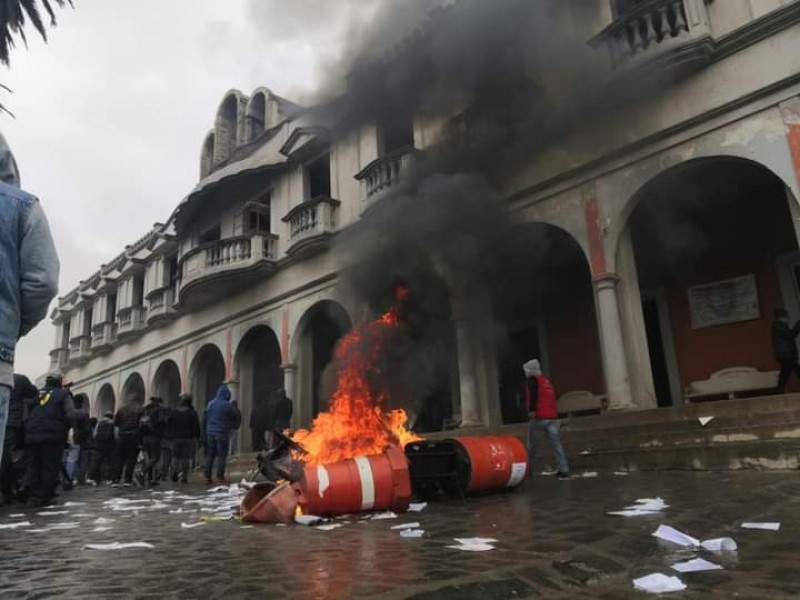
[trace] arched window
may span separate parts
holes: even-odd
[[[215,134],[213,130],[207,134],[202,147],[201,156],[200,175],[201,179],[207,176],[212,171],[214,162],[215,142]]]
[[[251,142],[259,137],[265,130],[267,121],[266,116],[266,99],[264,93],[257,93],[251,100],[248,106],[246,118],[247,137],[247,141]]]
[[[215,146],[214,150],[215,162],[222,162],[230,157],[237,143],[238,120],[238,99],[236,95],[232,93],[225,98],[217,116],[216,125]]]

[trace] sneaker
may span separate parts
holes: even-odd
[[[571,477],[569,473],[570,472],[561,472],[559,471],[556,475],[557,479],[562,480],[569,480]]]
[[[98,485],[97,482],[91,479],[87,479],[86,481],[86,485],[93,487],[95,487]]]

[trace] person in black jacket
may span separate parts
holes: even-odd
[[[26,400],[38,398],[38,390],[25,375],[14,374],[14,387],[10,396],[8,416],[6,425],[2,456],[0,463],[0,489],[2,493],[2,503],[10,503],[16,490],[18,479],[13,467],[12,453],[23,447],[23,424]]]
[[[142,399],[135,394],[129,394],[125,405],[116,412],[114,424],[118,431],[117,453],[118,461],[114,483],[118,485],[124,474],[124,486],[129,487],[133,484],[133,476],[141,441],[140,424],[140,418],[142,414]]]
[[[162,406],[163,400],[159,397],[151,397],[149,402],[145,407],[140,418],[140,432],[142,436],[142,445],[147,455],[147,462],[145,466],[145,473],[146,481],[151,485],[155,485],[159,482],[155,470],[160,459],[161,449],[161,442],[164,432],[164,428],[161,418]]]
[[[797,345],[795,340],[800,333],[800,322],[795,323],[791,328],[789,324],[789,315],[785,309],[780,308],[775,311],[775,319],[772,325],[771,334],[774,358],[780,365],[777,392],[781,394],[785,393],[789,377],[793,373],[800,379],[800,364],[798,364],[798,352]]]
[[[274,414],[270,415],[270,398],[263,396],[258,396],[252,411],[249,424],[251,432],[252,451],[257,452],[265,449],[265,433],[274,426]]]
[[[71,393],[62,386],[62,378],[60,374],[52,374],[47,377],[45,387],[39,394],[38,398],[28,399],[26,407],[28,416],[25,425],[25,447],[27,467],[24,479],[22,497],[26,496],[30,505],[39,506],[51,503],[54,499],[62,462],[63,451],[69,429],[72,423],[86,415],[86,411],[75,409]]]
[[[180,474],[181,483],[187,483],[191,460],[196,451],[196,444],[201,434],[199,418],[192,405],[192,397],[187,394],[182,394],[179,399],[178,407],[170,412],[167,428],[167,435],[172,441],[172,480],[177,482]]]

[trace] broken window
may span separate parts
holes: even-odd
[[[321,196],[330,197],[331,191],[330,162],[330,155],[326,154],[311,162],[307,167],[308,189],[309,190],[308,199],[313,199]]]
[[[413,120],[407,112],[399,111],[389,116],[384,118],[381,125],[382,147],[382,154],[384,155],[413,148],[414,144]]]

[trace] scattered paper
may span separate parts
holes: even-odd
[[[488,544],[497,543],[499,540],[492,538],[474,537],[476,538],[454,538],[457,543],[464,545],[473,545]]]
[[[154,548],[154,545],[144,542],[131,542],[129,543],[113,542],[112,543],[98,544],[88,544],[82,547],[85,550],[99,550],[103,551],[128,549],[137,548]]]
[[[633,585],[634,589],[651,593],[662,593],[686,590],[686,586],[677,576],[669,576],[659,573],[654,573],[649,575],[633,580]]]
[[[452,545],[446,546],[447,548],[473,552],[493,550],[496,548],[492,545],[488,544],[463,544],[461,545]]]
[[[84,502],[77,502],[69,501],[62,504],[63,507],[71,507],[84,506],[88,503]]]
[[[556,474],[558,472],[554,470],[545,470],[540,473],[543,476],[551,476]]]
[[[89,513],[74,513],[72,516],[76,518],[91,518],[95,517],[95,514]]]
[[[26,516],[25,513],[13,513],[9,515],[9,518],[22,518]]]
[[[664,509],[670,507],[662,499],[657,497],[658,498],[648,498],[638,499],[634,505],[624,507],[625,509],[629,509],[653,512],[659,512]]]
[[[28,527],[33,524],[28,521],[21,521],[12,523],[4,524],[0,524],[0,529],[14,529],[24,527]]]
[[[770,530],[773,531],[778,531],[781,526],[781,522],[743,522],[741,525],[742,528],[749,529]]]
[[[700,422],[701,426],[705,427],[709,422],[715,418],[714,416],[705,416],[703,417],[699,417],[698,420]]]
[[[652,516],[660,513],[657,512],[635,508],[630,509],[625,509],[617,511],[611,511],[606,514],[626,517],[645,516]]]
[[[407,539],[416,539],[420,538],[425,534],[424,530],[420,529],[404,529],[400,531],[400,536]]]
[[[206,525],[206,523],[202,521],[201,522],[193,523],[188,523],[182,522],[181,524],[181,528],[186,529],[191,529],[197,527]]]
[[[700,547],[700,540],[694,538],[667,525],[660,525],[656,531],[652,535],[660,539],[671,542],[683,547]]]
[[[594,478],[598,477],[598,473],[596,472],[583,472],[580,476],[580,477],[585,478]]]
[[[372,520],[379,520],[394,519],[398,517],[398,515],[391,511],[386,511],[379,513],[374,513],[372,516]]]
[[[682,573],[715,570],[720,570],[724,568],[716,563],[713,563],[702,558],[696,558],[683,562],[677,563],[672,565],[672,569]]]
[[[612,473],[616,476],[625,476],[629,475],[629,472],[625,471],[615,471]]]
[[[313,528],[315,529],[325,531],[329,531],[342,527],[342,523],[330,523],[328,524],[319,525],[315,527]]]
[[[80,523],[74,522],[60,522],[56,523],[48,524],[47,529],[52,530],[65,530],[78,528],[80,525]]]
[[[311,526],[317,525],[322,523],[326,520],[322,517],[311,515],[296,515],[295,518],[295,522],[302,525]]]
[[[108,526],[97,526],[91,531],[99,533],[102,532],[110,531],[112,528]]]
[[[419,503],[410,503],[408,509],[409,512],[422,512],[427,506],[427,502],[421,502]]]
[[[581,455],[587,455],[591,454],[591,451],[589,450],[584,450],[579,453]]]
[[[737,550],[737,543],[731,538],[714,538],[712,539],[706,540],[701,543],[702,548],[714,552],[728,552]]]
[[[181,507],[175,510],[172,510],[168,511],[170,515],[171,514],[193,513],[197,513],[197,509],[185,509]]]
[[[243,525],[239,528],[243,529],[247,529],[254,528],[254,526],[252,525]]]
[[[37,515],[42,516],[52,516],[65,515],[69,513],[69,511],[41,511],[36,513]]]
[[[116,520],[114,519],[107,518],[101,517],[99,517],[92,522],[96,525],[104,525],[112,523]]]
[[[391,527],[392,530],[413,529],[421,527],[419,522],[410,522],[412,523],[407,523],[396,525]]]

